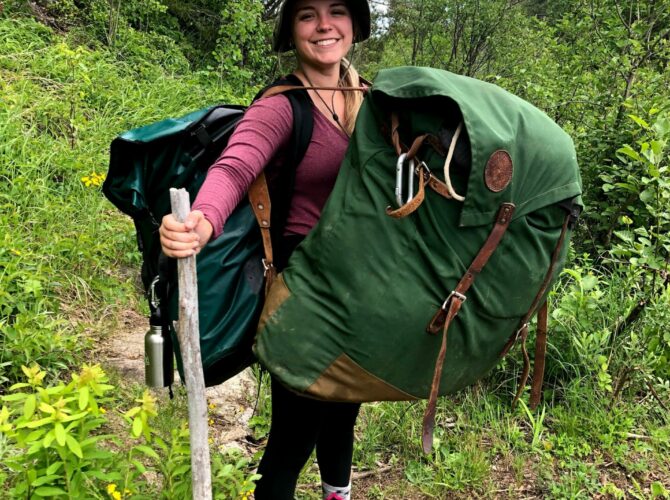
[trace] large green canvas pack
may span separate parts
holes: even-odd
[[[542,287],[546,275],[557,277],[567,250],[568,237],[557,251],[559,265],[547,273],[567,215],[560,202],[581,206],[581,184],[573,143],[566,133],[541,111],[495,85],[434,69],[405,67],[380,72],[365,100],[335,187],[316,227],[294,253],[280,278],[273,284],[259,326],[254,352],[271,373],[292,390],[318,398],[346,401],[405,400],[429,397],[442,338],[425,332],[428,323],[466,272],[490,233],[502,203],[516,206],[506,233],[467,294],[467,298],[448,330],[448,345],[439,384],[439,394],[450,394],[472,384],[495,366]],[[435,135],[460,112],[470,145],[471,169],[451,175],[454,189],[465,196],[464,202],[446,198],[427,188],[423,204],[407,218],[388,217],[386,207],[393,205],[398,155],[390,140],[391,112],[399,113],[401,140],[409,145],[415,137],[427,133]],[[511,160],[511,177],[500,186],[486,178],[492,157],[504,150]],[[424,147],[419,154],[430,170],[439,177],[446,158],[432,147]]]

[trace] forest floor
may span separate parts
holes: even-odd
[[[245,456],[258,458],[266,436],[258,439],[250,421],[254,415],[259,395],[256,379],[251,369],[247,370],[221,385],[207,389],[207,399],[210,410],[210,438],[214,449],[238,448]],[[483,485],[459,488],[437,498],[459,499],[472,498],[516,498],[533,499],[546,498],[547,481],[561,481],[561,470],[555,463],[542,463],[535,455],[495,453],[492,457],[488,473]],[[119,318],[116,333],[102,340],[96,353],[97,359],[111,374],[122,391],[137,393],[144,389],[144,336],[148,328],[148,319],[134,310],[126,309]],[[379,462],[375,467],[353,470],[354,499],[397,499],[416,500],[437,497],[421,493],[419,485],[409,483],[404,464]],[[597,465],[592,472],[595,476],[591,480],[604,485],[611,484],[599,498],[617,498],[619,491],[630,491],[630,484],[637,481],[646,485],[659,480],[663,483],[668,479],[661,463],[654,462],[633,474],[613,461],[593,460]],[[319,499],[318,467],[312,460],[301,477],[297,494],[298,499]],[[175,398],[179,419],[186,419],[186,397],[175,371]],[[481,429],[480,445],[488,449],[500,436],[491,435],[492,429]],[[160,408],[167,408],[170,403],[167,389],[153,391]],[[374,418],[374,408],[363,408],[363,417],[359,423],[357,433]],[[584,492],[564,496],[558,492],[553,492],[552,498],[582,498]],[[268,412],[260,418],[267,427]],[[176,421],[168,419],[166,425],[174,425]],[[434,468],[447,465],[435,463]]]

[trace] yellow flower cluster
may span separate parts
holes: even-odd
[[[107,492],[110,496],[112,498],[115,500],[120,500],[122,499],[122,495],[117,489],[117,485],[112,483],[107,485]]]
[[[101,186],[107,176],[104,174],[99,174],[94,171],[89,175],[82,177],[81,180],[86,187],[97,187]]]
[[[123,494],[117,489],[117,485],[113,483],[111,483],[107,485],[107,492],[113,500],[120,500],[127,496],[131,494],[131,492],[129,489],[125,489]]]

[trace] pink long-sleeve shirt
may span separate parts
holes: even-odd
[[[291,106],[287,97],[281,94],[256,101],[249,107],[230,139],[228,145],[219,158],[211,167],[193,205],[193,210],[200,210],[214,228],[213,238],[219,236],[224,230],[225,222],[237,205],[246,194],[251,184],[267,165],[280,169],[289,167],[285,163],[293,122]],[[348,144],[348,137],[313,105],[314,128],[311,141],[303,159],[296,169],[295,186],[284,234],[306,235],[319,219],[323,207],[333,187]]]

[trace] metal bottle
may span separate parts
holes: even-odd
[[[152,284],[150,290],[150,305],[151,313],[149,330],[145,336],[145,380],[148,387],[158,388],[167,387],[172,385],[174,376],[173,355],[171,342],[169,337],[169,333],[163,331],[161,319],[161,313],[155,290],[158,278],[156,278]]]

